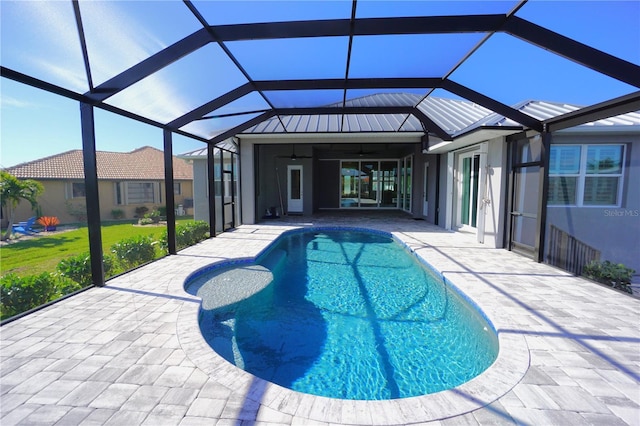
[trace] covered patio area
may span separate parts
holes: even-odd
[[[638,424],[640,415],[638,299],[501,249],[493,249],[475,242],[470,234],[449,232],[400,212],[360,212],[356,215],[340,212],[245,225],[113,279],[103,287],[94,287],[1,327],[2,425],[35,424],[253,425],[408,424]],[[226,259],[254,257],[285,230],[313,226],[358,226],[391,232],[417,255],[425,259],[480,306],[499,333],[500,354],[495,364],[479,377],[455,389],[421,397],[382,401],[352,401],[331,399],[293,392],[252,376],[227,363],[207,346],[197,325],[199,300],[182,289],[186,277],[197,269]]]

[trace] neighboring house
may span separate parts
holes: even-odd
[[[559,131],[551,135],[551,155],[546,220],[538,217],[541,196],[541,137],[534,132],[524,133],[523,126],[468,101],[431,97],[424,100],[417,94],[386,94],[368,96],[347,101],[346,107],[416,105],[438,125],[453,137],[453,141],[443,141],[431,134],[425,138],[425,130],[415,116],[399,114],[305,115],[272,118],[233,136],[239,148],[241,200],[241,223],[250,224],[266,218],[265,212],[275,206],[281,213],[307,215],[324,210],[397,209],[450,230],[472,233],[479,242],[491,247],[502,247],[532,255],[541,251],[547,260],[552,226],[599,252],[600,258],[624,263],[640,272],[640,193],[635,183],[640,181],[640,113],[631,113]],[[541,121],[576,110],[575,106],[550,102],[530,101],[514,107]],[[196,216],[199,206],[207,207],[207,187],[198,183],[206,181],[206,154],[205,150],[182,155],[194,159]],[[546,247],[536,248],[539,232],[546,232]]]
[[[126,220],[136,217],[136,208],[144,206],[150,210],[165,205],[164,156],[163,151],[146,146],[127,153],[96,151],[100,210],[101,220],[110,220],[114,218],[114,211],[122,211]],[[73,150],[59,154],[10,167],[5,170],[20,179],[33,179],[41,182],[44,187],[44,193],[37,199],[43,216],[57,216],[63,224],[82,221],[86,211],[84,173],[82,150]],[[191,164],[184,160],[173,158],[175,204],[183,214],[191,212],[193,197],[193,173]],[[35,214],[28,203],[21,202],[15,212],[15,220],[23,220]]]

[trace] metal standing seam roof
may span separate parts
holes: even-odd
[[[423,99],[418,95],[407,93],[384,93],[364,97],[347,101],[346,106],[361,107],[407,106],[418,104],[418,108],[426,114],[438,125],[454,136],[484,127],[523,127],[516,122],[479,105],[467,101],[433,97]],[[361,133],[370,132],[420,132],[424,131],[419,121],[412,116],[405,122],[407,114],[356,114],[354,119],[348,121],[348,131]],[[302,115],[282,117],[283,122],[287,125],[286,133],[330,133],[338,131],[337,122],[341,116]],[[544,120],[579,110],[579,106],[559,103],[539,101],[526,101],[513,108],[539,120]],[[640,126],[640,112],[633,112],[584,124],[581,126],[608,126],[617,125]],[[244,131],[243,134],[270,134],[285,133],[278,118],[272,118]],[[312,122],[316,124],[312,128],[307,125]],[[333,120],[325,119],[330,116]]]
[[[349,100],[345,103],[346,107],[415,107],[427,114],[437,124],[447,132],[454,133],[461,131],[491,113],[490,110],[473,103],[457,100],[434,97],[429,97],[423,100],[422,96],[409,93],[381,93]],[[309,114],[281,117],[282,121],[286,126],[286,131],[280,124],[280,119],[275,117],[265,121],[242,132],[244,134],[288,133],[306,133],[310,132],[325,133],[339,132],[341,115],[321,115]],[[361,133],[372,132],[425,132],[425,128],[415,116],[408,114],[348,114],[344,131]],[[330,104],[329,108],[338,107],[338,104]]]
[[[513,107],[516,109],[539,120],[545,120],[580,110],[581,106],[555,102],[530,100],[521,103]],[[581,124],[578,128],[591,127],[631,126],[638,126],[640,129],[640,111],[635,112],[631,112],[607,118]],[[490,126],[518,126],[516,122],[498,114],[493,113],[474,124],[473,127]]]
[[[164,153],[156,148],[145,146],[128,153],[116,152],[97,151],[96,156],[98,179],[103,180],[164,180]],[[52,156],[17,165],[5,170],[18,178],[26,179],[67,180],[84,180],[84,167],[82,150],[72,150]],[[193,180],[192,166],[184,160],[174,156],[173,164],[174,180]]]

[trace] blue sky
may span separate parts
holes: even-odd
[[[508,35],[496,33],[450,78],[509,105],[532,99],[588,105],[638,90],[596,73]],[[201,27],[181,1],[124,1],[90,2],[80,1],[95,86],[197,30]],[[88,89],[70,1],[10,2],[2,0],[0,4],[2,65],[81,93]],[[6,167],[81,147],[78,103],[2,78],[0,82],[0,165]],[[107,100],[114,105],[129,107],[137,113],[166,122],[244,83],[245,79],[217,45],[211,44]],[[640,1],[530,1],[517,14],[521,17],[636,64],[640,63]],[[395,36],[384,38],[374,36],[355,38],[350,73],[351,77],[386,76],[411,76],[438,77],[447,71],[481,38],[482,34]],[[226,44],[253,79],[288,78],[343,78],[348,37],[318,39],[234,42]],[[227,2],[195,0],[195,4],[211,24],[222,24],[282,20],[349,18],[351,1]],[[515,5],[516,1],[476,2],[397,1],[391,2],[361,0],[358,4],[357,17],[402,16],[434,14],[505,13]],[[162,130],[96,109],[97,150],[128,151],[144,145],[162,148]],[[303,106],[327,104],[341,100],[341,91],[320,93],[270,93],[270,100],[277,106]],[[252,94],[220,110],[216,114],[263,109],[268,105],[259,95]],[[238,123],[234,121],[210,120],[191,126],[207,134]],[[203,147],[201,142],[177,136],[174,140],[174,154]],[[447,97],[453,96],[440,90],[433,95]]]

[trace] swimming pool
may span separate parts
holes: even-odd
[[[188,284],[189,291],[202,297],[201,330],[209,345],[229,362],[261,378],[301,392],[344,399],[392,399],[427,394],[454,387],[480,374],[496,359],[498,348],[495,331],[479,311],[470,306],[457,291],[445,284],[442,276],[427,268],[387,234],[355,231],[317,229],[311,232],[294,232],[280,237],[257,261],[217,267],[196,275]]]

